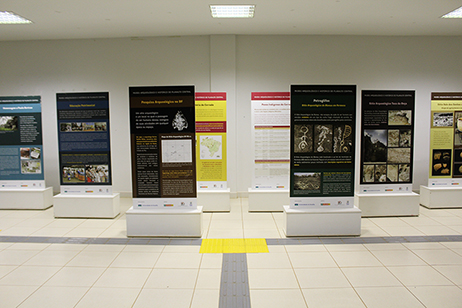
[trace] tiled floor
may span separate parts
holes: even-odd
[[[84,244],[0,242],[0,308],[17,307],[112,307],[218,307],[222,261],[222,254],[199,254],[199,244],[175,245],[166,241],[166,245]],[[411,242],[401,241],[394,243],[343,243],[323,241],[297,245],[269,244],[269,253],[247,253],[247,259],[251,307],[311,307],[462,307],[462,241],[421,242],[416,240]],[[43,211],[0,211],[0,236],[126,238],[125,214],[114,219],[53,219],[53,208]],[[204,213],[204,238],[263,238],[272,239],[285,238],[282,228],[283,213],[248,213],[247,199],[232,199],[231,213]],[[429,210],[421,207],[419,217],[362,219],[362,238],[373,237],[413,236],[462,235],[462,209],[444,210]],[[122,214],[131,206],[131,199],[122,199]]]

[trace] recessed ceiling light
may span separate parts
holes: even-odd
[[[442,16],[441,18],[462,18],[462,7],[459,8],[453,11]]]
[[[255,5],[210,5],[211,14],[213,18],[253,18],[254,16]]]
[[[20,16],[12,12],[4,11],[0,11],[0,24],[28,24],[33,22]]]

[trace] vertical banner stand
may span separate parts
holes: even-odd
[[[359,236],[361,232],[361,211],[353,205],[354,197],[354,169],[356,98],[356,86],[342,85],[325,86],[319,85],[291,85],[291,148],[290,171],[290,206],[284,206],[285,225],[284,230],[287,236]]]
[[[53,194],[52,187],[46,188],[44,178],[42,134],[41,115],[41,96],[19,96],[17,97],[0,97],[0,209],[18,209],[41,210],[51,207],[53,203],[52,198]]]
[[[230,190],[227,186],[227,97],[225,92],[196,92],[195,97],[196,157],[197,169],[197,201],[199,206],[201,206],[204,212],[230,212]]]
[[[361,108],[361,152],[360,189],[355,195],[355,205],[361,209],[363,217],[382,217],[419,216],[419,202],[420,196],[412,191],[414,134],[415,91],[375,90],[362,91]]]
[[[420,186],[420,204],[430,209],[453,208],[462,208],[462,165],[462,92],[439,92],[435,93],[431,93],[431,118],[430,143],[430,156],[429,177],[428,186]]]
[[[129,87],[130,111],[130,130],[131,138],[133,207],[126,212],[127,228],[127,236],[132,237],[202,237],[202,207],[197,205],[196,162],[195,147],[195,93],[194,86],[154,86],[152,87]]]
[[[53,197],[54,207],[54,217],[59,218],[114,218],[120,214],[120,193],[112,193],[112,178],[110,144],[109,99],[109,92],[99,93],[57,93],[58,132],[60,177],[60,194]]]
[[[290,92],[251,92],[251,99],[252,117],[251,122],[253,163],[252,176],[252,187],[248,189],[249,201],[249,212],[274,212],[283,211],[283,205],[289,204],[289,176],[290,154]]]

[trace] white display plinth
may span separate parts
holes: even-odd
[[[120,212],[120,194],[118,193],[108,195],[73,195],[59,194],[53,197],[54,205],[54,218],[115,218]]]
[[[197,209],[153,209],[131,208],[126,212],[127,230],[127,236],[132,237],[201,237],[202,233],[202,207],[198,205]]]
[[[203,207],[203,212],[230,212],[230,190],[229,188],[225,190],[197,190],[197,204]]]
[[[434,187],[420,186],[420,204],[426,207],[431,209],[452,208],[462,208],[462,187]]]
[[[419,203],[420,197],[417,193],[409,192],[411,193],[387,194],[355,194],[355,199],[354,204],[362,211],[362,217],[382,217],[389,216],[393,217],[398,216],[419,216]]]
[[[284,210],[284,231],[287,237],[294,236],[359,236],[361,232],[361,211],[357,207],[349,208],[338,208],[334,209],[330,208],[292,209],[288,206],[283,206]]]
[[[249,208],[249,212],[272,212],[276,211],[279,212],[283,211],[283,206],[290,203],[289,190],[257,190],[248,188],[248,192],[249,196],[248,198]]]
[[[53,191],[51,186],[47,188],[39,189],[22,189],[0,190],[0,209],[14,209],[37,210],[41,210],[49,208],[53,205]]]

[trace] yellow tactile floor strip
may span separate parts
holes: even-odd
[[[264,238],[250,238],[246,239],[203,239],[201,244],[200,253],[267,253],[269,252],[267,244]]]

